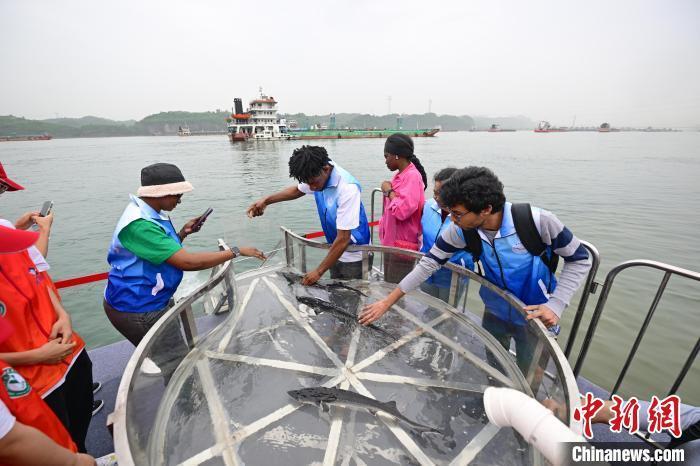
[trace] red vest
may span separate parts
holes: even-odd
[[[0,399],[19,423],[38,429],[58,444],[77,453],[77,448],[66,429],[50,408],[32,388],[18,372],[0,359],[0,374],[2,381],[0,385]]]
[[[59,296],[48,274],[37,270],[27,251],[17,253],[0,255],[0,313],[14,328],[14,333],[0,344],[0,353],[21,352],[39,348],[47,342],[53,325],[57,319],[56,313],[48,293],[49,287]],[[72,354],[57,364],[40,364],[17,366],[16,369],[42,397],[62,382],[73,360],[85,345],[79,334],[73,333],[73,339],[77,343]]]

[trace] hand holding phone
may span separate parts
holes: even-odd
[[[45,201],[43,204],[38,216],[36,215],[32,216],[31,219],[33,223],[31,227],[33,231],[37,231],[41,229],[46,231],[50,231],[51,225],[53,221],[53,217],[45,218],[51,213],[53,206],[53,201]]]
[[[193,231],[199,231],[209,215],[213,212],[213,209],[210,207],[199,217],[192,227]]]

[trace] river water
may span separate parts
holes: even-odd
[[[291,184],[286,161],[300,141],[250,142],[231,145],[224,136],[197,137],[150,137],[75,139],[0,143],[0,159],[12,178],[26,186],[25,192],[5,193],[0,201],[2,218],[14,219],[27,210],[38,210],[44,200],[53,199],[55,216],[49,256],[54,280],[106,271],[106,252],[116,222],[127,201],[140,184],[140,168],[154,162],[175,162],[195,187],[171,215],[177,228],[210,206],[215,210],[200,233],[187,239],[186,246],[194,250],[214,249],[217,237],[236,245],[253,245],[269,251],[278,241],[280,224],[300,232],[320,230],[312,198],[270,206],[263,217],[251,220],[245,216],[245,207],[262,195]],[[700,270],[700,249],[696,244],[700,223],[700,132],[662,133],[517,133],[455,132],[415,140],[416,152],[429,174],[447,166],[485,165],[491,168],[503,181],[509,201],[528,202],[552,211],[577,235],[598,247],[602,261],[597,281],[602,283],[608,270],[624,260],[653,259],[693,270]],[[652,393],[664,395],[698,337],[700,325],[700,284],[673,277],[661,301],[622,390],[647,399]],[[610,388],[625,359],[663,274],[646,270],[634,270],[622,273],[616,281],[582,374]],[[383,160],[383,139],[316,141],[325,146],[333,159],[360,179],[368,213],[371,189],[390,177]],[[101,311],[102,282],[62,292],[75,327],[93,348],[121,339]],[[695,363],[680,392],[684,400],[700,405],[700,363]],[[565,345],[578,297],[563,317],[560,344]],[[592,313],[599,294],[590,298],[587,315]],[[585,318],[577,342],[581,341],[589,320]],[[650,389],[639,392],[640,385]]]

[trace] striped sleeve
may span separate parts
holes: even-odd
[[[413,290],[419,286],[426,280],[453,256],[458,251],[462,250],[466,245],[460,229],[453,224],[451,224],[440,234],[435,243],[425,256],[421,259],[414,269],[399,283],[399,287],[405,294]]]
[[[561,271],[556,288],[546,304],[560,317],[563,311],[569,304],[574,294],[580,287],[584,281],[591,267],[591,259],[587,250],[580,241],[555,215],[548,211],[542,209],[539,213],[539,222],[536,221],[542,240],[546,245],[550,245],[555,253],[564,259],[564,265]]]

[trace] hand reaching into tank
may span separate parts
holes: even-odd
[[[391,304],[385,300],[381,300],[374,303],[365,306],[362,310],[359,315],[358,322],[362,325],[368,325],[377,320],[385,314],[390,308]]]
[[[305,286],[309,286],[314,284],[318,282],[323,274],[318,271],[319,270],[312,270],[304,275],[304,276],[301,283]]]

